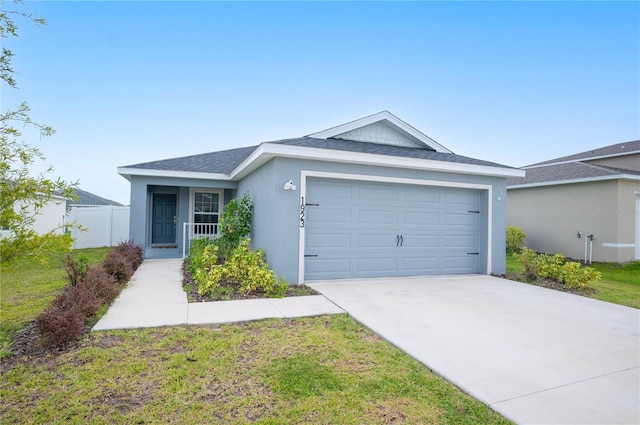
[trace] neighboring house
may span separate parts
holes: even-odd
[[[74,241],[73,249],[112,246],[122,241],[128,240],[129,232],[129,207],[122,206],[122,204],[101,197],[77,188],[72,191],[76,199],[65,198],[59,194],[53,196],[34,214],[33,203],[27,203],[27,212],[35,218],[30,228],[40,235],[53,232],[59,235],[69,230]],[[11,237],[11,231],[2,228],[0,237]],[[75,226],[67,226],[72,223],[81,226],[82,230]],[[22,208],[19,204],[14,208]]]
[[[320,279],[467,273],[504,273],[505,266],[506,178],[525,175],[523,171],[493,163],[457,155],[390,113],[385,111],[304,137],[266,142],[254,146],[119,167],[118,172],[131,182],[131,211],[130,238],[147,247],[146,256],[152,257],[170,252],[180,254],[193,236],[216,235],[219,216],[224,204],[248,191],[254,203],[251,241],[254,247],[263,249],[272,268],[291,283]]]
[[[77,206],[113,206],[122,207],[123,205],[115,201],[104,198],[83,190],[76,188],[73,192],[77,199],[70,200],[68,203],[68,207]]]
[[[526,170],[526,177],[508,179],[508,223],[522,228],[527,235],[525,244],[534,250],[551,253],[560,253],[570,258],[610,262],[627,262],[640,258],[640,141],[630,141],[522,167]],[[588,239],[588,235],[593,235],[593,242]]]
[[[64,228],[66,213],[66,200],[63,196],[52,195],[47,202],[39,208],[36,214],[33,202],[23,203],[14,206],[14,211],[20,211],[24,205],[26,208],[27,215],[33,217],[33,222],[30,227],[34,231],[39,235],[43,235],[52,232],[59,234],[64,233]],[[0,235],[3,238],[11,236],[11,232],[7,229],[2,229]]]

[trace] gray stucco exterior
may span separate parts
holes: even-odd
[[[342,181],[365,181],[376,184],[472,189],[480,198],[477,225],[479,273],[505,273],[506,177],[523,176],[522,171],[497,164],[456,155],[385,111],[378,114],[302,138],[265,143],[257,146],[121,167],[118,172],[131,181],[130,237],[134,242],[148,247],[152,247],[153,199],[157,194],[175,197],[175,244],[170,244],[180,256],[184,252],[182,224],[192,222],[194,193],[198,189],[216,191],[222,195],[222,204],[248,191],[254,204],[252,231],[252,246],[263,250],[272,269],[293,284],[304,282],[305,229],[301,219],[301,205],[309,179],[334,179]],[[285,190],[284,183],[294,182],[296,190]],[[362,137],[362,140],[345,140],[343,136]],[[376,139],[382,127],[384,139]]]
[[[300,225],[300,191],[283,191],[283,184],[291,179],[300,188],[302,170],[337,173],[343,175],[347,180],[351,176],[367,175],[367,176],[399,178],[478,185],[487,185],[491,187],[492,226],[488,221],[488,191],[484,191],[486,209],[482,212],[481,243],[486,247],[491,237],[491,268],[490,273],[499,274],[505,273],[506,179],[498,177],[480,176],[453,173],[435,172],[345,164],[283,158],[275,158],[239,182],[238,193],[250,192],[255,205],[252,238],[253,246],[263,249],[267,255],[269,263],[276,273],[286,278],[289,282],[298,283],[299,270],[300,248],[298,243],[301,230]],[[492,228],[491,235],[487,234],[488,226]],[[483,252],[485,261],[488,253]],[[484,273],[488,272],[485,267]]]

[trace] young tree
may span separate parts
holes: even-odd
[[[49,126],[32,121],[29,114],[30,109],[25,101],[13,109],[1,109],[0,114],[0,229],[7,230],[10,236],[0,239],[0,262],[6,264],[19,257],[26,256],[34,256],[44,262],[51,253],[71,249],[72,238],[67,234],[55,231],[42,235],[37,234],[31,227],[40,209],[54,198],[67,198],[72,196],[74,184],[69,184],[59,179],[53,180],[47,176],[53,171],[51,167],[44,172],[36,175],[30,173],[29,167],[37,161],[42,161],[46,159],[39,149],[22,140],[21,128],[31,128],[37,130],[41,136],[51,136],[56,131]],[[14,18],[27,20],[36,25],[46,25],[45,20],[19,10],[6,10],[4,0],[0,0],[0,43],[1,47],[0,66],[0,77],[3,88],[17,88],[11,61],[14,53],[4,45],[4,40],[10,37],[18,37],[18,27]],[[14,0],[13,5],[19,7],[24,2],[20,0]]]

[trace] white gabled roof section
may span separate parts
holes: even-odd
[[[334,138],[351,140],[374,143],[387,144],[398,146],[413,147],[426,147],[442,153],[454,153],[389,112],[385,110],[375,114],[315,133],[307,135],[308,137],[324,139]]]

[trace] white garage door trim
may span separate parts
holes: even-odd
[[[299,266],[298,277],[298,282],[304,282],[305,266],[304,256],[305,250],[305,214],[304,199],[306,199],[307,177],[313,177],[331,179],[364,181],[375,182],[405,184],[424,186],[430,186],[471,189],[486,190],[488,194],[487,219],[487,275],[492,273],[492,203],[492,186],[487,184],[479,184],[458,182],[427,180],[355,174],[301,170],[300,183],[300,197],[299,201],[300,209],[299,248],[299,257],[298,262]]]

